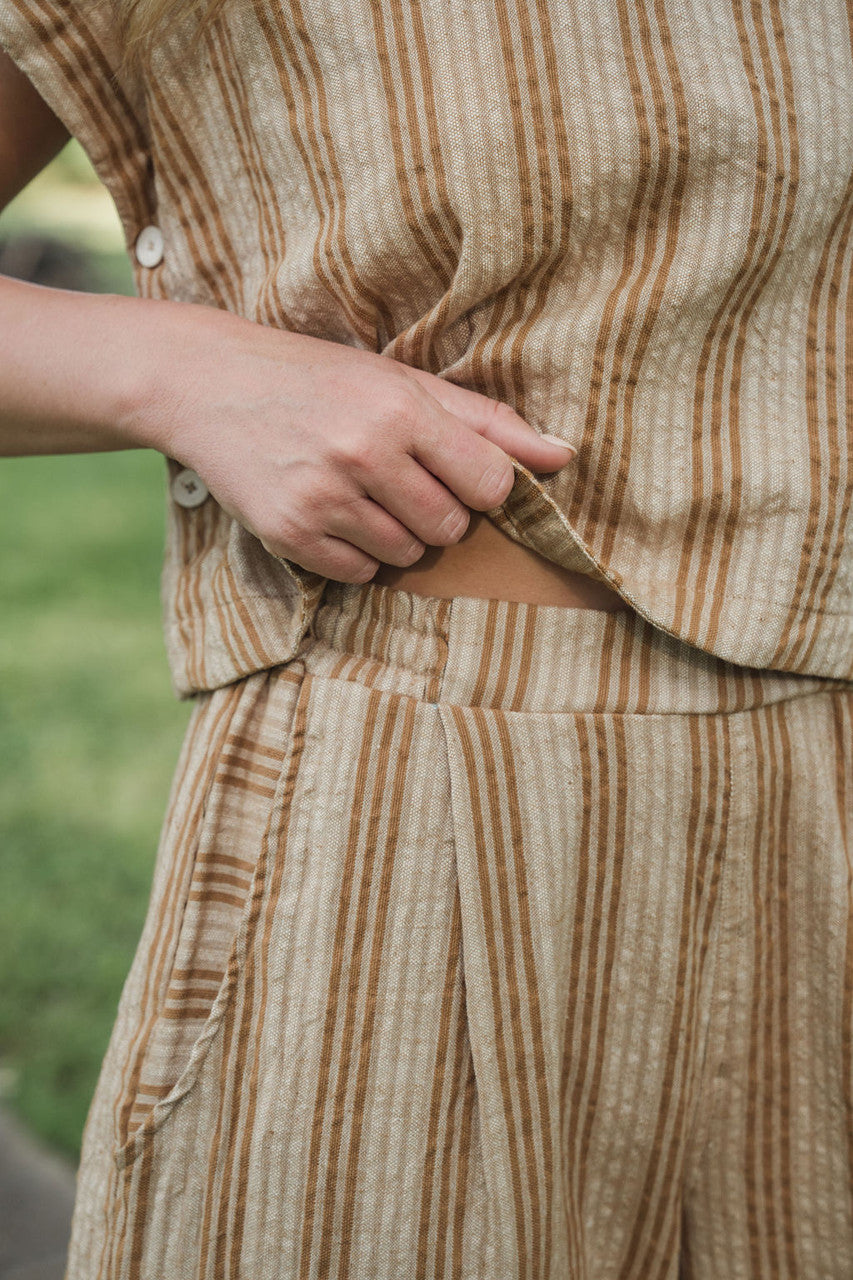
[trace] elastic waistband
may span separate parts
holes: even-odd
[[[497,708],[507,711],[671,714],[741,711],[826,689],[853,687],[832,679],[739,666],[713,656],[654,627],[633,610],[606,611],[460,596],[448,600],[375,584],[348,584],[329,580],[298,658],[311,675],[353,681],[388,692],[403,694],[428,702]]]

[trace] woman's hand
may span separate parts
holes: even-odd
[[[260,539],[269,551],[333,579],[356,582],[369,580],[381,561],[405,568],[419,559],[427,546],[457,542],[467,527],[469,509],[486,510],[503,502],[514,483],[510,454],[532,470],[553,471],[569,462],[572,453],[540,436],[508,406],[380,355],[325,340],[269,328],[214,309],[191,304],[48,289],[0,277],[0,329],[6,343],[0,369],[0,456],[122,449],[142,445],[158,449],[197,470],[223,508]],[[0,104],[8,127],[0,128],[0,208],[63,145],[68,133],[5,53],[0,52]]]
[[[427,546],[458,542],[467,528],[470,509],[485,511],[505,501],[515,479],[510,454],[532,470],[553,471],[568,463],[573,451],[543,438],[507,405],[380,355],[314,337],[268,328],[223,312],[182,304],[168,304],[180,329],[176,344],[151,361],[157,372],[156,390],[138,403],[135,434],[198,472],[222,507],[260,540],[268,551],[329,578],[352,582],[368,581],[382,562],[407,567],[419,559]]]
[[[428,545],[443,546],[460,540],[472,510],[485,511],[504,502],[515,480],[510,454],[531,470],[554,471],[570,460],[573,451],[542,437],[507,405],[386,357],[338,343],[264,326],[210,307],[161,300],[85,294],[27,284],[0,276],[0,331],[8,336],[6,360],[0,363],[0,455],[59,453],[152,447],[197,471],[219,503],[272,553],[327,577],[348,582],[366,582],[382,562],[405,568],[418,560]]]

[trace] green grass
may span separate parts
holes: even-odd
[[[165,460],[154,451],[0,459],[0,970],[0,1080],[5,1098],[42,1137],[73,1156],[78,1152],[82,1128],[124,980],[141,930],[168,789],[190,708],[172,694],[160,626],[159,583],[165,516]]]
[[[46,1140],[75,1157],[117,1002],[141,930],[171,776],[190,709],[172,695],[160,627],[159,583],[165,516],[165,461],[154,452],[126,451],[88,455],[0,460],[0,974],[0,1094]],[[70,143],[0,216],[0,241],[34,233],[64,242],[87,255],[87,289],[133,293],[132,274],[115,208],[76,141]]]

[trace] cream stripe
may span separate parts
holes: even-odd
[[[766,1210],[763,1203],[763,1190],[759,1184],[759,1144],[761,1140],[759,1121],[761,1098],[760,1083],[766,1076],[769,1064],[764,1063],[761,1024],[768,1018],[766,960],[768,949],[767,934],[768,930],[765,880],[767,876],[768,848],[774,837],[773,779],[768,767],[765,743],[767,716],[757,714],[749,718],[756,760],[756,803],[754,809],[754,837],[751,851],[752,895],[754,912],[753,975],[753,992],[750,1029],[747,1115],[752,1118],[752,1131],[746,1134],[744,1157],[745,1197],[750,1254],[751,1274],[757,1278],[766,1275],[760,1243],[762,1235],[762,1220]]]
[[[801,614],[794,651],[800,662],[808,663],[819,635],[818,622],[827,606],[828,597],[843,563],[844,537],[848,532],[853,486],[853,412],[849,407],[853,398],[853,344],[848,333],[849,318],[853,312],[853,275],[851,271],[849,250],[853,228],[853,182],[851,178],[838,219],[841,232],[827,294],[822,340],[814,334],[819,295],[823,285],[823,260],[816,280],[813,295],[814,314],[810,310],[809,343],[807,351],[808,405],[812,451],[812,501],[796,590],[789,617],[773,661],[783,657],[789,661],[793,655],[785,646],[796,612]],[[823,382],[824,414],[828,429],[836,429],[836,439],[830,438],[828,469],[826,458],[814,454],[816,379],[814,375],[815,350],[819,346],[824,351],[825,371]],[[812,522],[823,499],[827,508],[823,539],[812,578],[812,589],[804,603],[802,599],[814,541]],[[830,475],[844,478],[844,487],[825,484],[827,468]],[[840,395],[836,359],[839,336],[842,351]],[[847,270],[847,289],[843,288],[843,272]],[[816,613],[811,619],[806,611],[810,605]],[[834,223],[829,238],[834,239],[836,227]],[[818,493],[818,482],[822,482],[823,494]]]
[[[595,719],[580,716],[576,727],[581,773],[580,827],[577,838],[577,878],[574,910],[571,928],[571,953],[567,984],[568,1000],[561,1057],[562,1067],[560,1098],[562,1125],[564,1183],[563,1194],[569,1225],[569,1255],[572,1275],[579,1274],[585,1254],[582,1199],[584,1180],[575,1160],[580,1101],[586,1060],[584,1049],[588,1042],[583,1032],[582,1021],[587,1012],[589,984],[587,966],[589,953],[584,944],[586,934],[592,872],[597,863],[593,848],[593,820],[595,789],[598,781],[598,757],[593,760],[590,732],[596,725]],[[582,995],[581,980],[585,982]]]
[[[848,1219],[853,1219],[853,785],[851,781],[849,761],[853,755],[853,693],[835,699],[832,706],[835,800],[840,836],[847,873],[847,895],[845,921],[843,987],[840,1032],[841,1088],[845,1112],[848,1186]]]
[[[719,493],[724,483],[721,449],[722,414],[728,344],[738,308],[753,276],[762,248],[766,250],[768,235],[763,216],[769,169],[768,131],[757,74],[743,11],[743,0],[730,0],[758,132],[752,207],[747,246],[739,268],[731,273],[730,282],[706,332],[699,357],[695,381],[693,423],[693,494],[686,523],[676,587],[676,604],[673,623],[674,630],[696,644],[696,627],[684,617],[698,594],[705,591],[708,570],[707,524],[715,520],[721,499],[717,499],[704,514],[708,492]],[[707,487],[704,472],[704,456],[707,449],[711,454],[711,482]],[[706,427],[706,402],[709,385],[711,389],[710,430]],[[698,555],[699,570],[692,568]],[[710,369],[716,347],[716,361]],[[734,476],[729,483],[741,483]]]
[[[702,632],[704,645],[712,648],[716,644],[721,613],[724,607],[733,550],[733,540],[740,516],[743,486],[743,462],[740,447],[741,388],[744,356],[749,326],[761,295],[767,288],[784,252],[794,213],[800,176],[800,154],[793,79],[779,0],[767,0],[775,50],[779,60],[784,104],[784,129],[767,33],[759,16],[764,8],[763,0],[752,0],[753,15],[769,96],[776,155],[784,157],[786,178],[783,201],[778,183],[774,188],[772,209],[767,234],[749,279],[749,291],[741,307],[733,352],[729,399],[729,420],[732,448],[732,483],[726,488],[723,504],[726,514],[719,532],[719,553],[706,544],[704,564],[710,567],[714,583],[708,623]],[[699,634],[699,619],[705,591],[704,584],[698,588],[691,619],[691,634]]]
[[[392,888],[396,847],[400,832],[400,817],[410,760],[410,753],[417,702],[413,699],[393,699],[383,738],[387,736],[390,768],[392,743],[395,760],[391,788],[387,790],[387,770],[381,780],[377,775],[370,829],[370,862],[366,866],[362,884],[363,912],[356,924],[357,935],[363,931],[367,950],[367,909],[373,874],[372,864],[381,823],[385,830],[376,912],[372,930],[366,995],[361,1016],[356,1024],[354,999],[351,1037],[360,1039],[360,1051],[351,1112],[352,1118],[343,1189],[344,1198],[340,1268],[341,1279],[357,1274],[351,1270],[350,1255],[354,1233],[353,1217],[360,1180],[369,1176],[369,1167],[360,1172],[359,1160],[376,1016],[377,995],[383,975],[383,947]],[[398,735],[396,723],[402,705],[402,723]],[[332,1218],[333,1198],[329,1208],[329,1222]],[[393,959],[389,981],[393,983]],[[331,1232],[327,1232],[325,1241],[330,1241]],[[379,752],[383,756],[384,740]],[[353,973],[361,967],[354,964]],[[362,957],[357,951],[353,959]]]
[[[371,691],[365,714],[362,741],[359,754],[346,850],[341,876],[340,898],[335,930],[329,985],[325,1003],[325,1015],[320,1060],[321,1066],[316,1087],[308,1162],[308,1180],[305,1188],[300,1268],[300,1275],[307,1280],[313,1265],[315,1226],[315,1211],[320,1173],[320,1164],[330,1087],[330,1076],[342,977],[345,959],[345,938],[350,899],[355,878],[357,853],[363,810],[366,803],[368,777],[371,767],[374,737],[377,731],[382,700],[375,691]]]
[[[705,741],[696,718],[689,721],[691,768],[691,801],[686,833],[678,959],[675,978],[676,994],[666,1050],[666,1065],[654,1139],[649,1155],[641,1198],[636,1209],[633,1233],[627,1246],[621,1280],[665,1275],[669,1268],[669,1255],[659,1247],[665,1231],[671,1236],[678,1228],[687,1126],[695,1106],[694,1085],[698,1065],[699,997],[712,922],[715,911],[727,834],[728,778],[724,772],[721,785],[715,721],[708,717]],[[725,720],[720,721],[727,756],[728,732]]]
[[[151,86],[149,105],[152,132],[156,135],[159,156],[158,175],[171,204],[180,212],[181,228],[191,249],[198,273],[219,307],[240,313],[243,295],[243,279],[238,253],[227,231],[221,211],[211,188],[208,175],[192,152],[191,146],[171,108],[168,96],[155,82]]]
[[[597,835],[599,839],[595,868],[596,876],[589,944],[590,966],[587,977],[587,999],[591,1004],[582,1043],[593,1045],[591,1074],[588,1080],[578,1143],[574,1153],[580,1175],[583,1179],[588,1168],[590,1143],[600,1091],[611,990],[610,983],[617,943],[622,886],[622,861],[626,843],[627,806],[629,789],[624,720],[620,718],[606,721],[594,719],[593,729],[600,761],[601,813]]]
[[[517,1253],[522,1260],[528,1253],[528,1233],[525,1188],[522,1182],[522,1163],[515,1101],[510,1086],[509,1051],[503,1032],[504,1023],[501,972],[501,958],[498,945],[498,927],[488,864],[488,848],[486,844],[486,811],[482,797],[478,775],[480,765],[469,730],[465,710],[452,703],[449,707],[463,754],[473,829],[475,834],[479,899],[487,954],[485,958],[494,1020],[495,1038],[494,1048],[508,1139]],[[528,1165],[528,1194],[533,1196],[535,1171]],[[528,1117],[526,1113],[521,1116],[522,1141]],[[534,1236],[531,1247],[538,1252],[539,1242]],[[471,708],[470,713],[477,723],[477,708]],[[494,818],[493,805],[489,804],[490,816]],[[511,1017],[518,1016],[514,1006]],[[494,838],[497,831],[489,831]],[[534,1213],[539,1209],[535,1202]]]
[[[784,1253],[785,1267],[789,1275],[795,1276],[800,1268],[795,1245],[796,1221],[792,1199],[792,1154],[791,1150],[792,1108],[791,1066],[793,1049],[790,1016],[789,977],[792,973],[789,914],[791,909],[789,869],[790,854],[789,841],[792,828],[791,794],[794,778],[792,743],[787,723],[787,711],[785,703],[777,703],[769,711],[770,721],[778,733],[780,758],[773,759],[773,774],[779,789],[779,835],[776,853],[777,871],[771,894],[778,938],[778,968],[775,977],[778,1017],[778,1033],[775,1054],[779,1077],[778,1116],[778,1162],[774,1159],[774,1171],[777,1175],[775,1193],[780,1212],[780,1249]]]
[[[613,348],[606,405],[605,447],[601,455],[601,469],[589,491],[590,499],[582,536],[589,542],[595,541],[605,562],[611,559],[627,490],[627,460],[632,450],[634,391],[657,319],[678,243],[682,203],[691,153],[683,86],[663,5],[655,4],[660,28],[653,34],[645,3],[636,6],[639,41],[650,83],[655,131],[653,142],[638,60],[633,48],[630,13],[626,0],[619,0],[620,27],[641,147],[649,165],[638,176],[632,218],[636,223],[628,237],[622,277],[613,295],[614,325],[616,304],[631,275]],[[677,136],[672,140],[667,97],[654,53],[657,43],[663,46],[675,112]],[[645,215],[641,262],[634,268],[634,232],[639,233],[641,209]],[[611,336],[608,330],[599,339],[603,359],[603,345]],[[661,235],[665,243],[656,268]],[[621,413],[618,400],[624,388]],[[630,361],[626,356],[634,340]]]
[[[361,1038],[358,1014],[359,995],[362,984],[362,962],[368,943],[370,892],[376,854],[377,839],[383,816],[383,805],[392,759],[392,751],[401,699],[391,697],[378,711],[382,721],[369,806],[364,827],[351,828],[353,838],[348,854],[338,920],[342,926],[349,926],[353,897],[357,893],[352,921],[352,937],[348,949],[343,927],[337,937],[347,954],[341,970],[347,975],[342,1015],[338,1020],[338,995],[328,1008],[334,1008],[336,1029],[338,1033],[336,1080],[331,1105],[323,1116],[323,1124],[329,1114],[329,1135],[326,1153],[322,1160],[324,1190],[316,1264],[320,1274],[328,1274],[332,1261],[331,1255],[335,1234],[335,1207],[339,1188],[347,1204],[347,1195],[352,1193],[352,1178],[339,1176],[346,1133],[349,1137],[351,1150],[353,1126],[357,1126],[358,1088],[353,1102],[349,1103],[350,1082],[355,1074],[351,1070],[355,1043]],[[339,1253],[334,1263],[346,1277],[351,1225],[344,1220]],[[313,1240],[302,1261],[302,1269],[307,1275],[314,1244]],[[347,1126],[348,1114],[354,1118]]]
[[[273,810],[261,849],[246,930],[247,940],[243,971],[238,975],[235,954],[229,969],[229,981],[239,982],[244,994],[235,1041],[234,1080],[240,1082],[233,1092],[219,1202],[214,1272],[218,1276],[239,1275],[245,1216],[249,1153],[260,1069],[260,1057],[268,995],[269,951],[273,916],[280,896],[294,792],[296,788],[305,745],[312,687],[311,676],[304,676],[294,711],[281,797]],[[221,1230],[222,1222],[229,1222],[230,1248],[227,1260],[221,1251],[226,1237]],[[227,1013],[236,1018],[236,1006],[233,1000]],[[239,1146],[239,1160],[234,1161]]]
[[[442,1241],[446,1242],[448,1209],[450,1197],[450,1159],[460,1071],[463,1055],[464,1000],[458,1002],[461,949],[461,917],[458,891],[454,898],[437,1041],[436,1058],[432,1085],[419,1215],[416,1280],[427,1280],[429,1260],[429,1237],[432,1224],[432,1208],[438,1143],[443,1139],[441,1165],[438,1190],[435,1194],[438,1242],[435,1259],[432,1263],[432,1274],[440,1276],[443,1255]],[[455,1061],[449,1070],[451,1037],[455,1037]],[[447,1133],[441,1134],[438,1122],[447,1115]],[[447,1104],[442,1104],[449,1079],[450,1094]]]
[[[255,319],[272,326],[296,331],[299,327],[298,321],[290,316],[277,279],[278,268],[287,251],[287,239],[282,214],[273,179],[265,159],[263,142],[255,122],[232,33],[224,23],[217,23],[209,28],[211,52],[215,53],[218,35],[223,66],[219,76],[235,135],[243,140],[238,144],[244,158],[243,165],[251,184],[257,213],[265,282],[259,294]],[[224,91],[229,84],[232,92],[231,98]]]
[[[500,847],[496,850],[498,870],[502,870],[512,851],[515,877],[514,893],[518,904],[518,933],[523,965],[525,1004],[529,1001],[530,1028],[528,1045],[523,1047],[517,1058],[522,1072],[529,1057],[533,1064],[531,1087],[535,1087],[538,1107],[538,1129],[542,1143],[542,1197],[545,1201],[542,1243],[543,1259],[541,1273],[544,1277],[550,1276],[553,1245],[553,1203],[555,1176],[552,1133],[559,1128],[557,1116],[552,1119],[547,1086],[545,1031],[541,1005],[548,1001],[541,998],[535,957],[527,871],[527,863],[531,858],[531,850],[525,849],[519,788],[513,756],[513,748],[506,715],[497,711],[494,721],[502,756],[502,775],[505,780],[510,849]],[[480,732],[484,735],[486,721],[478,716]],[[512,961],[511,951],[507,948],[507,961]]]
[[[393,320],[383,300],[359,279],[346,242],[346,194],[333,143],[335,134],[330,125],[325,89],[316,58],[307,37],[308,27],[299,0],[294,0],[287,14],[278,11],[274,21],[256,0],[256,14],[274,60],[287,101],[292,135],[298,143],[320,222],[320,227],[314,243],[313,259],[318,278],[324,282],[331,295],[346,306],[350,322],[368,349],[376,349],[375,320],[378,315],[388,333],[393,331]],[[301,98],[307,142],[301,138],[296,109],[296,98],[287,68],[288,61],[295,71]],[[304,62],[299,58],[296,39],[302,39]],[[288,17],[292,17],[294,32],[290,29]]]

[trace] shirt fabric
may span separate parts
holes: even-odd
[[[853,677],[853,348],[850,343],[853,200],[853,9],[842,0],[601,0],[592,9],[573,0],[270,0],[230,0],[190,55],[191,22],[169,28],[146,75],[118,77],[119,31],[109,0],[0,0],[0,41],[84,147],[116,202],[130,253],[142,228],[156,225],[164,236],[164,259],[148,269],[132,258],[138,294],[221,307],[255,321],[377,351],[509,403],[537,429],[570,440],[579,454],[559,473],[535,475],[516,461],[513,492],[487,515],[508,535],[567,569],[583,571],[612,585],[648,622],[688,643],[739,665],[845,679]],[[327,579],[272,555],[211,497],[194,509],[169,500],[162,591],[167,652],[176,695],[185,698],[294,657],[314,618]]]

